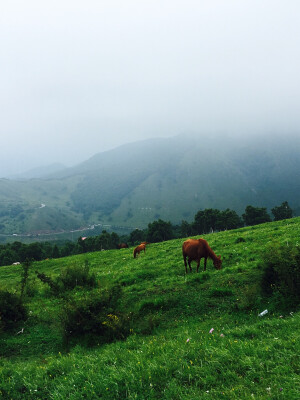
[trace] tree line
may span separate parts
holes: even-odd
[[[26,244],[17,241],[0,246],[0,266],[9,265],[16,262],[24,263],[27,260],[33,260],[38,261],[49,258],[57,258],[89,252],[113,249],[118,248],[119,243],[125,242],[132,246],[144,241],[152,243],[194,235],[206,234],[212,232],[234,229],[245,226],[250,226],[272,221],[272,220],[265,207],[254,207],[249,205],[245,208],[245,212],[240,216],[233,210],[228,209],[220,211],[221,210],[211,208],[199,211],[195,214],[194,221],[190,223],[184,220],[178,225],[174,225],[170,222],[164,221],[160,219],[148,224],[147,228],[143,230],[137,229],[133,230],[129,235],[119,235],[115,232],[109,233],[104,229],[100,235],[83,238],[79,237],[77,241],[66,241],[61,243],[37,242]],[[274,221],[291,218],[293,217],[293,211],[290,207],[287,201],[278,206],[274,207],[271,211],[274,217]]]

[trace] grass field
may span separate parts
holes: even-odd
[[[300,398],[300,340],[300,314],[296,305],[281,302],[280,297],[262,295],[260,282],[264,268],[263,256],[267,248],[277,242],[289,246],[300,245],[300,218],[293,219],[204,236],[216,254],[222,254],[223,266],[221,271],[215,270],[210,260],[206,272],[195,273],[195,264],[191,274],[185,274],[181,251],[182,239],[148,245],[146,253],[134,260],[131,249],[111,250],[39,262],[32,264],[28,284],[29,288],[25,303],[29,311],[29,318],[8,332],[2,332],[0,336],[0,399],[139,399],[282,399],[295,400]],[[67,345],[63,338],[60,320],[61,310],[67,296],[79,303],[87,298],[88,292],[96,294],[116,284],[123,289],[118,311],[129,317],[130,330],[124,339],[105,342],[98,335],[70,337]],[[35,269],[55,279],[66,267],[86,265],[95,273],[99,287],[89,289],[78,287],[61,297],[51,295],[48,288],[35,276]],[[1,288],[19,293],[22,267],[18,266],[0,267]],[[266,308],[269,312],[261,318],[257,315]]]

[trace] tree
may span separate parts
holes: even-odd
[[[1,266],[6,265],[10,265],[14,262],[18,261],[17,254],[8,248],[6,248],[0,252],[0,264]]]
[[[187,222],[188,221],[182,220],[180,227],[180,237],[187,237],[191,235],[192,235],[192,225]]]
[[[39,261],[46,257],[44,257],[44,252],[41,243],[35,242],[34,243],[30,243],[26,248],[26,258],[31,259],[38,261]]]
[[[119,235],[114,232],[112,232],[111,235],[111,244],[112,248],[118,248],[118,245],[120,241]]]
[[[279,206],[277,206],[271,209],[271,211],[274,217],[274,220],[277,221],[285,219],[288,219],[293,217],[293,211],[290,207],[287,201],[285,201]]]
[[[213,231],[217,229],[218,229],[218,222],[220,218],[220,211],[216,209],[206,209],[203,211],[201,210],[197,212],[194,219],[193,228],[195,234],[209,233],[212,229]]]
[[[59,258],[60,256],[60,252],[58,246],[55,244],[52,251],[52,258]]]
[[[255,225],[267,222],[271,222],[271,219],[268,213],[267,214],[267,209],[265,208],[254,207],[250,205],[248,205],[245,210],[245,212],[242,216],[244,221],[247,226]]]
[[[148,224],[147,241],[152,242],[159,242],[168,240],[172,238],[173,236],[172,224],[170,222],[166,222],[160,219],[158,220]]]
[[[97,238],[97,243],[96,245],[98,250],[107,250],[113,248],[112,244],[111,235],[105,230],[103,230],[101,234]]]
[[[85,241],[86,238],[84,236],[84,238],[80,236],[77,241],[77,243],[80,253],[84,253],[87,252],[87,248],[85,247],[87,247]]]
[[[146,235],[144,231],[139,229],[136,229],[130,233],[129,242],[133,245],[137,244],[143,241],[145,241],[146,237]]]
[[[234,210],[227,209],[225,210],[220,212],[219,217],[219,221],[218,219],[217,226],[218,230],[221,230],[234,229],[239,227],[242,226],[242,220]]]

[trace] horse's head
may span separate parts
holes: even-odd
[[[218,270],[220,270],[222,267],[222,263],[221,256],[217,256],[217,257],[214,261],[214,267]]]

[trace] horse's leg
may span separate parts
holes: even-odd
[[[197,273],[198,273],[201,259],[200,257],[199,260],[197,262]]]
[[[184,262],[184,263],[186,274],[188,273],[187,267],[187,263],[186,258],[188,256],[184,255],[183,254]]]
[[[189,258],[188,259],[188,263],[190,271],[191,272],[192,272],[191,263],[192,260]]]

